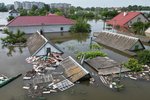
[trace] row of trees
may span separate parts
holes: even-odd
[[[121,10],[124,11],[139,11],[144,10],[149,11],[150,10],[150,6],[142,6],[134,5],[130,5],[127,7],[122,7]]]

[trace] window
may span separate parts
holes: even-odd
[[[48,56],[48,53],[51,53],[51,48],[47,48],[47,51],[46,52]]]
[[[132,21],[130,21],[130,24],[132,24]]]
[[[60,27],[60,30],[63,31],[63,27]]]
[[[140,22],[141,20],[141,18],[139,18],[138,17],[137,22]]]

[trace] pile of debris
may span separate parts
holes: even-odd
[[[27,90],[29,95],[29,96],[34,97],[41,96],[44,94],[56,92],[61,91],[63,91],[75,85],[73,84],[86,76],[90,73],[87,71],[80,65],[71,57],[70,56],[64,59],[60,56],[62,55],[54,54],[50,54],[52,55],[35,57],[30,57],[26,59],[27,62],[33,65],[33,69],[25,74],[23,78],[24,80],[24,84],[23,88]]]
[[[129,77],[130,79],[137,80],[145,80],[150,81],[150,66],[146,65],[142,66],[144,67],[143,70],[144,71],[138,72],[129,72],[125,74],[125,77]]]

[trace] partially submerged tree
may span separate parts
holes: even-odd
[[[76,22],[75,25],[73,25],[70,29],[71,32],[79,33],[82,32],[80,33],[84,32],[85,33],[90,32],[91,28],[90,24],[88,24],[86,19],[79,18]]]
[[[139,62],[139,63],[144,64],[150,64],[150,50],[142,50],[144,51],[139,51],[137,54],[137,58]]]
[[[76,59],[82,59],[83,55],[85,59],[91,59],[99,56],[104,57],[108,55],[98,50],[95,51],[93,51],[81,52],[77,53],[76,57],[78,58]]]
[[[130,58],[127,63],[124,63],[124,66],[130,69],[131,71],[138,72],[143,70],[143,66],[140,64],[139,63],[137,59],[131,58]]]
[[[1,38],[2,42],[5,43],[11,44],[20,43],[25,43],[26,42],[25,33],[20,31],[19,29],[16,33],[11,32],[13,31],[8,31],[8,29],[5,29],[4,32],[4,34],[7,34],[7,36],[3,38]]]

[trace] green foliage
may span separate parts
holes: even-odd
[[[124,63],[124,66],[128,68],[132,71],[137,72],[142,71],[143,67],[141,64],[139,64],[138,60],[133,58],[129,59],[127,63]]]
[[[7,21],[10,21],[15,18],[13,16],[9,16],[7,19]]]
[[[90,44],[90,48],[93,50],[99,50],[103,47],[99,45],[100,44],[95,43],[91,45]]]
[[[77,59],[81,59],[84,55],[85,57],[85,59],[91,59],[99,56],[104,57],[108,55],[98,50],[95,51],[91,51],[83,52],[78,52],[76,56]]]
[[[49,9],[48,5],[45,5],[43,8],[39,9],[35,4],[34,6],[33,4],[32,9],[28,10],[24,9],[19,9],[20,16],[44,16],[48,13],[50,9]]]
[[[0,10],[0,12],[7,12],[8,10],[4,3],[1,3]]]
[[[108,9],[104,9],[101,13],[101,16],[103,20],[110,19],[111,19],[117,15],[118,15],[118,11],[117,10],[109,11]]]
[[[75,25],[73,25],[70,29],[71,32],[79,33],[81,32],[85,33],[83,32],[87,33],[85,32],[90,32],[91,28],[90,24],[88,24],[86,19],[79,18],[76,22]]]
[[[132,24],[131,29],[135,34],[144,35],[146,35],[144,33],[147,28],[150,27],[150,23],[149,22],[147,23],[140,22],[136,22]]]
[[[25,43],[26,42],[25,33],[20,31],[19,29],[16,33],[14,33],[12,32],[7,30],[6,28],[4,31],[5,32],[3,33],[8,35],[4,38],[1,38],[2,42],[5,43],[13,44],[18,43]]]
[[[142,50],[144,51],[139,51],[137,54],[137,58],[139,62],[139,63],[143,64],[147,64],[150,63],[150,50]]]

